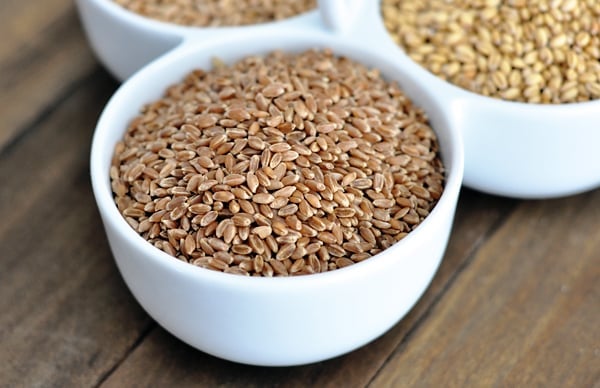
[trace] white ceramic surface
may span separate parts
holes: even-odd
[[[257,31],[235,37],[224,37],[200,43],[189,43],[150,64],[123,84],[109,102],[101,116],[94,135],[91,153],[91,174],[94,193],[112,251],[124,280],[137,300],[158,323],[180,339],[205,352],[228,360],[257,365],[278,366],[311,363],[344,354],[373,340],[397,323],[414,305],[429,284],[443,256],[450,233],[462,179],[463,151],[459,131],[444,113],[438,100],[409,74],[376,50],[361,48],[331,34],[281,28],[276,34]],[[108,173],[114,145],[121,137],[128,123],[144,104],[160,97],[167,86],[179,81],[194,68],[210,68],[211,58],[216,55],[227,63],[250,54],[264,53],[277,49],[295,51],[314,47],[333,48],[334,52],[378,68],[390,79],[396,79],[415,103],[425,109],[439,138],[441,154],[447,169],[446,187],[440,201],[423,223],[400,242],[376,256],[355,265],[327,273],[287,278],[255,278],[220,273],[196,267],[178,260],[153,247],[132,230],[117,210],[112,197]]]
[[[186,40],[200,42],[213,39],[218,36],[241,35],[258,31],[276,31],[280,28],[297,27],[313,30],[323,30],[325,26],[317,10],[312,11],[287,19],[279,21],[245,26],[219,27],[208,27],[204,28],[185,26],[164,22],[141,16],[118,5],[112,0],[76,0],[77,7],[86,34],[91,46],[99,59],[103,64],[118,80],[123,81],[129,77],[143,66],[174,48]]]

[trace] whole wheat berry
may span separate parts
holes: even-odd
[[[376,69],[369,69],[350,59],[334,55],[328,50],[308,50],[297,55],[277,51],[264,56],[249,56],[229,66],[217,61],[212,70],[196,70],[168,89],[162,98],[143,107],[140,115],[131,121],[121,141],[116,144],[110,174],[116,205],[130,225],[151,244],[177,258],[198,266],[228,273],[256,276],[281,276],[310,274],[332,270],[364,260],[384,250],[407,235],[427,216],[443,192],[444,169],[438,153],[437,140],[424,112],[410,101],[395,83],[384,80]]]
[[[560,104],[600,99],[600,0],[459,0],[455,1],[435,0],[382,0],[382,12],[385,25],[392,38],[414,60],[439,77],[465,89],[484,95],[514,101]]]

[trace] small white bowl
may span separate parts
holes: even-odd
[[[435,98],[442,107],[443,113],[463,134],[465,153],[464,185],[486,193],[518,198],[537,199],[566,196],[600,187],[600,100],[579,103],[546,105],[506,101],[477,94],[458,87],[438,77],[408,57],[405,53],[391,38],[384,26],[379,2],[367,2],[368,6],[362,6],[362,0],[354,0],[362,7],[360,17],[349,21],[351,25],[344,28],[346,40],[365,47],[371,47],[383,53],[398,66],[402,68]],[[337,22],[343,24],[343,19]]]
[[[320,361],[349,352],[375,339],[396,324],[418,300],[432,279],[444,254],[451,229],[462,179],[463,153],[460,133],[442,113],[442,108],[429,90],[424,89],[406,72],[380,53],[358,47],[330,34],[281,29],[276,35],[254,31],[243,36],[221,38],[199,44],[184,45],[141,70],[124,83],[108,103],[98,122],[91,149],[91,174],[93,190],[114,257],[126,284],[144,309],[164,328],[188,344],[217,357],[248,364],[271,366],[296,365]],[[228,63],[250,54],[263,54],[273,50],[300,51],[308,48],[327,48],[372,67],[378,67],[386,78],[397,80],[408,96],[427,112],[439,140],[441,155],[447,171],[445,191],[428,217],[404,239],[376,256],[348,267],[320,274],[283,278],[258,278],[227,274],[204,269],[180,261],[153,247],[128,225],[115,206],[109,180],[109,170],[114,145],[122,136],[129,122],[144,104],[160,97],[168,86],[181,80],[187,73],[196,68],[210,69],[211,57],[217,56]]]
[[[183,42],[189,40],[200,42],[220,36],[243,34],[256,30],[261,31],[275,31],[281,27],[296,27],[312,29],[324,29],[321,17],[316,9],[284,20],[243,26],[203,27],[186,26],[164,22],[143,16],[128,10],[111,0],[76,0],[81,21],[90,44],[98,58],[109,71],[122,82],[146,64],[176,47]]]

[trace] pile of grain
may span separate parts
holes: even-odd
[[[565,103],[587,101],[600,98],[600,1],[596,0],[459,0],[455,1],[437,0],[383,0],[382,9],[385,25],[391,35],[410,57],[436,75],[458,86],[480,94],[508,100],[535,103]]]
[[[188,26],[206,27],[227,26],[237,26],[264,23],[285,19],[301,14],[316,8],[316,0],[241,0],[237,1],[229,0],[180,0],[174,1],[152,0],[113,0],[118,4],[131,11],[147,17],[166,22]]]
[[[144,107],[141,115],[133,120],[115,150],[110,175],[116,204],[130,225],[154,246],[180,259],[199,266],[231,273],[260,276],[307,274],[328,271],[362,261],[387,248],[404,237],[428,215],[442,193],[444,178],[436,137],[422,110],[414,106],[396,84],[387,82],[378,73],[344,57],[338,57],[326,50],[310,50],[299,54],[271,53],[264,57],[250,56],[228,67],[218,62],[212,71],[193,71],[180,83],[169,88],[163,98]]]

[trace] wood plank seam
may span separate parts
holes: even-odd
[[[483,245],[501,228],[504,223],[506,223],[517,206],[515,202],[510,208],[510,210],[506,212],[488,229],[486,233],[479,238],[471,250],[467,253],[466,258],[458,267],[430,303],[420,316],[415,320],[414,325],[411,326],[396,347],[386,358],[378,369],[374,371],[366,386],[367,387],[371,386],[372,382],[375,380],[382,370],[386,368],[388,361],[392,358],[406,346],[416,331],[421,327],[423,322],[427,320],[431,312],[437,305],[446,293],[454,284],[460,276],[463,271],[470,265]]]
[[[99,64],[94,69],[84,77],[80,78],[66,86],[62,93],[57,96],[53,101],[42,109],[40,111],[31,121],[23,126],[22,129],[17,130],[15,136],[14,134],[10,139],[0,146],[0,159],[10,155],[11,150],[17,148],[15,147],[34,132],[43,123],[45,119],[55,111],[67,100],[87,83],[105,71]]]
[[[98,388],[102,386],[105,381],[120,367],[122,363],[126,361],[131,354],[137,349],[152,332],[154,330],[159,326],[154,320],[151,320],[145,328],[141,331],[139,336],[132,344],[124,353],[121,358],[116,361],[107,371],[101,374],[97,382],[93,386],[94,388]]]

